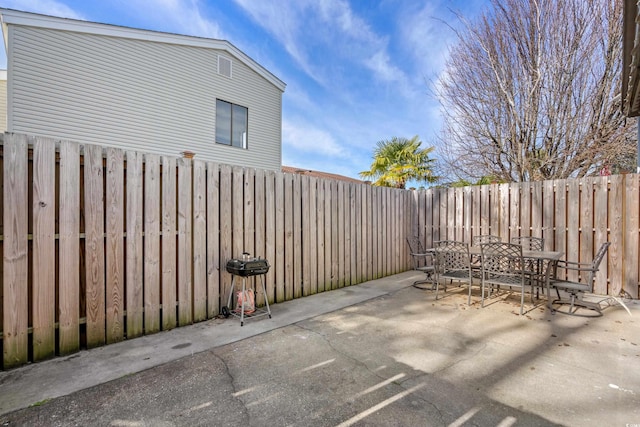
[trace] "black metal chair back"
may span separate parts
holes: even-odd
[[[520,288],[521,303],[520,306],[520,315],[523,315],[525,283],[525,262],[523,256],[523,250],[522,246],[518,244],[499,242],[481,244],[482,286],[482,307],[484,303],[485,288],[489,285],[514,288],[515,287]]]
[[[426,251],[421,241],[418,236],[415,236],[411,237],[407,237],[406,240],[410,250],[410,254],[413,256],[414,255],[421,255],[426,253]]]
[[[469,244],[457,241],[440,241],[435,243],[436,265],[436,299],[438,298],[439,284],[442,279],[460,282],[461,283],[467,283],[469,287],[468,303],[470,306],[471,300],[471,286],[473,282],[469,250]],[[445,285],[445,293],[446,291],[446,283]]]
[[[472,245],[474,246],[478,246],[484,243],[497,242],[502,242],[502,240],[500,236],[492,235],[477,235],[472,237]]]
[[[419,237],[414,236],[412,237],[407,237],[406,240],[409,248],[414,270],[420,271],[426,274],[425,280],[420,280],[414,281],[413,286],[423,289],[429,289],[420,285],[427,283],[430,284],[430,288],[435,288],[434,259],[434,255],[433,251],[426,251]]]

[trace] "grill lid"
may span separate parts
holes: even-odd
[[[241,259],[230,259],[226,265],[226,271],[232,274],[242,276],[250,276],[267,273],[270,267],[269,263],[266,259],[256,258],[245,258]]]

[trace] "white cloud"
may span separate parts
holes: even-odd
[[[218,23],[203,17],[201,11],[201,7],[198,1],[165,0],[161,0],[160,4],[166,3],[167,19],[173,18],[177,23],[180,31],[185,31],[190,34],[202,37],[221,39],[225,37]]]
[[[115,2],[109,6],[112,12],[120,13],[124,16],[133,15],[141,23],[145,23],[148,29],[158,30],[211,38],[224,38],[219,25],[214,21],[206,19],[201,12],[203,8],[201,0],[130,0],[120,2]],[[104,20],[96,17],[86,16],[80,13],[61,2],[53,0],[5,0],[2,7],[36,13],[59,17],[103,22]],[[116,19],[108,23],[123,25]]]
[[[365,21],[353,13],[348,2],[341,0],[322,0],[313,2],[312,0],[311,5],[317,7],[322,17],[322,22],[330,25],[334,25],[339,28],[344,35],[351,39],[373,44],[379,43],[381,41],[379,36],[376,35]]]
[[[86,18],[63,3],[53,0],[5,0],[1,6],[5,8],[53,16],[76,19],[86,20]]]
[[[420,10],[415,10],[409,9],[405,10],[403,20],[407,24],[401,27],[403,40],[407,51],[411,54],[417,63],[417,67],[424,68],[440,68],[443,61],[442,48],[447,42],[447,33],[449,30],[445,24],[435,16],[442,14],[434,7],[433,3],[425,3]]]
[[[385,51],[378,51],[365,61],[368,68],[372,70],[379,79],[384,82],[400,82],[404,80],[404,74],[402,70],[395,66],[393,64],[388,55]]]
[[[295,123],[285,119],[282,124],[283,138],[283,145],[297,151],[308,153],[313,153],[324,156],[339,156],[344,155],[344,150],[342,146],[336,142],[332,135],[328,132],[303,121]]]
[[[401,28],[402,45],[412,58],[413,74],[422,78],[427,78],[433,83],[442,72],[449,55],[449,48],[457,42],[456,30],[461,28],[462,24],[458,16],[473,16],[481,9],[487,6],[486,0],[472,0],[462,1],[451,4],[441,0],[426,2],[403,10],[401,19],[404,24]]]
[[[316,101],[303,86],[301,86],[297,80],[287,81],[287,86],[285,94],[285,108],[290,105],[295,109],[305,111],[312,113],[317,112],[318,106]]]
[[[297,42],[296,38],[304,29],[301,28],[303,12],[297,6],[304,6],[303,2],[295,3],[258,1],[246,0],[235,0],[237,4],[243,8],[251,17],[255,23],[263,27],[279,41],[302,69],[306,73],[313,76],[312,70],[308,63],[308,59],[305,52]]]
[[[220,39],[224,39],[225,36],[218,23],[203,16],[203,6],[201,1],[195,0],[129,0],[126,5],[127,9],[131,9],[140,16],[141,20],[152,26],[156,30],[173,32],[181,34],[210,38]]]
[[[343,82],[346,74],[359,72],[355,68],[367,70],[372,73],[371,78],[386,83],[406,80],[403,70],[393,66],[387,50],[388,41],[386,37],[376,34],[365,20],[356,14],[345,0],[298,0],[270,2],[247,0],[235,0],[251,17],[257,25],[261,26],[280,42],[299,67],[310,77],[323,87],[328,88],[339,94],[344,92],[338,86]]]

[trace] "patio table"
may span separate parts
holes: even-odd
[[[527,250],[523,250],[523,257],[528,259],[539,260],[543,260],[558,261],[564,254],[564,252],[558,251],[543,251]],[[470,254],[479,256],[481,255],[481,251],[480,247],[471,246],[469,249]]]
[[[539,261],[557,261],[561,259],[565,252],[557,251],[541,251],[527,250],[523,250],[523,258],[528,259]],[[481,256],[481,250],[479,247],[475,247],[471,246],[469,250],[470,255]]]
[[[535,261],[537,267],[537,271],[533,272],[537,279],[533,279],[538,283],[538,286],[542,286],[544,278],[543,276],[546,269],[544,266],[545,261],[554,263],[560,260],[564,254],[564,252],[558,251],[545,251],[523,250],[523,259]],[[470,255],[480,258],[481,254],[481,249],[478,247],[470,247],[469,251]],[[538,298],[539,294],[535,297]]]

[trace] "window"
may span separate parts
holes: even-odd
[[[216,143],[243,148],[247,149],[248,108],[220,100],[216,100]]]

